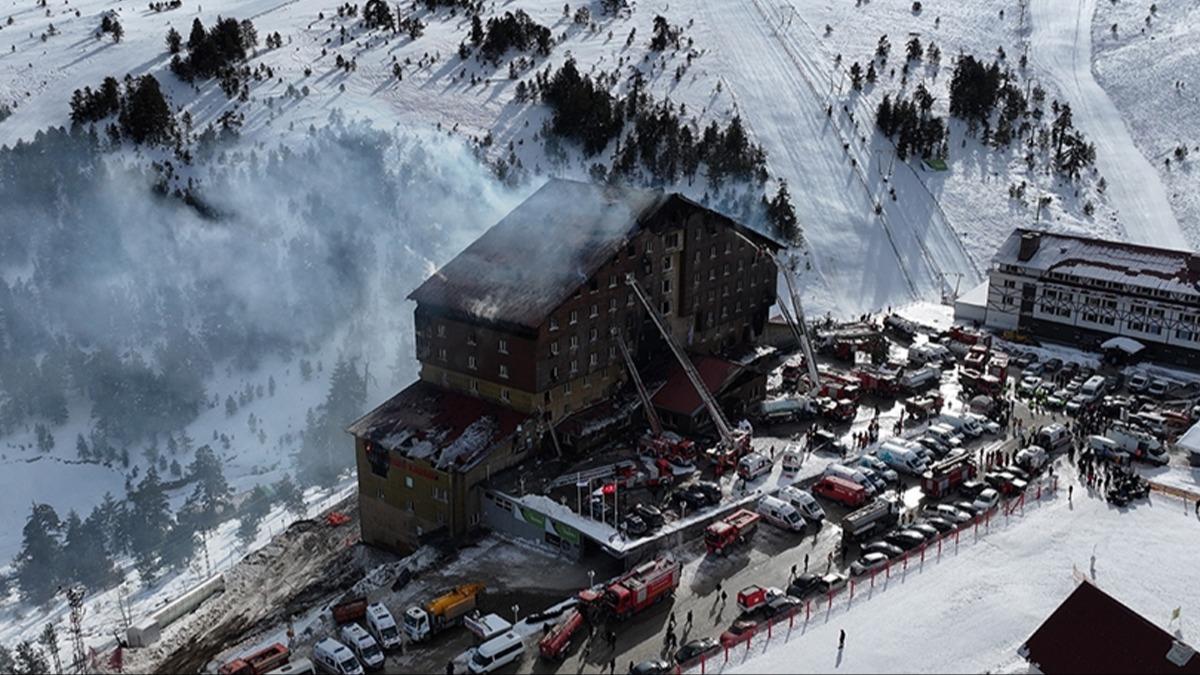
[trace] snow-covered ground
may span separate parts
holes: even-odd
[[[1186,0],[1164,0],[1153,3],[1157,11],[1151,14],[1150,3],[1118,2],[1096,2],[1091,32],[1095,76],[1121,114],[1134,143],[1158,175],[1179,226],[1193,249],[1200,247],[1200,155],[1200,76],[1196,29],[1200,22],[1200,6]],[[1189,150],[1187,158],[1180,160],[1173,154],[1181,145]]]
[[[1188,248],[1188,242],[1180,228],[1157,173],[1136,146],[1116,106],[1092,75],[1092,17],[1098,4],[1097,0],[1032,0],[1029,8],[1032,27],[1030,58],[1048,80],[1053,82],[1071,106],[1077,128],[1083,130],[1096,148],[1096,165],[1108,182],[1108,196],[1115,209],[1126,238],[1133,242],[1173,248]]]
[[[977,539],[964,533],[959,548],[945,547],[940,561],[931,557],[922,565],[914,563],[889,580],[877,579],[874,590],[859,586],[852,601],[845,592],[836,598],[830,610],[815,611],[807,624],[799,620],[789,633],[784,625],[771,640],[758,641],[749,651],[731,650],[731,663],[721,668],[719,656],[707,665],[707,672],[770,673],[827,672],[1017,672],[1025,670],[1016,650],[1085,576],[1148,619],[1193,645],[1200,639],[1200,586],[1195,583],[1195,562],[1200,556],[1200,519],[1179,509],[1179,499],[1157,496],[1126,509],[1116,509],[1078,487],[1071,502],[1061,488],[1056,497],[1027,507],[1023,516],[1015,514],[1007,525],[997,518],[993,531]],[[846,630],[846,649],[837,650],[839,631]],[[1181,607],[1181,619],[1172,622],[1171,613]]]

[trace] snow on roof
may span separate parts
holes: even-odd
[[[981,283],[961,295],[957,298],[956,303],[960,303],[973,306],[982,307],[986,307],[989,287],[989,281],[986,277]]]
[[[778,247],[777,243],[676,193],[596,184],[553,178],[450,261],[408,296],[419,303],[460,312],[479,319],[536,328],[549,314],[625,245],[627,241],[666,208],[677,208],[687,213],[704,211],[764,244]]]
[[[1177,440],[1176,445],[1189,451],[1200,453],[1200,422],[1194,425]]]
[[[400,452],[408,458],[428,460],[441,470],[470,468],[511,435],[528,420],[529,416],[491,402],[444,389],[419,380],[351,424],[346,430],[357,437],[372,441],[390,451]]]
[[[1018,228],[1013,231],[997,251],[993,259],[994,263],[1016,265],[1046,272],[1058,272],[1091,279],[1137,286],[1145,289],[1191,295],[1200,295],[1200,257],[1194,252],[1166,249],[1037,230]],[[1026,261],[1020,259],[1022,236],[1030,233],[1039,239],[1036,248]]]
[[[1123,336],[1117,336],[1106,341],[1101,344],[1101,349],[1107,350],[1112,349],[1118,349],[1132,355],[1136,354],[1145,349],[1144,345],[1136,340]]]

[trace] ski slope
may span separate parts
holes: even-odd
[[[1118,110],[1092,73],[1092,20],[1097,0],[1030,0],[1032,30],[1029,55],[1032,63],[1060,90],[1072,109],[1075,126],[1084,131],[1096,147],[1096,166],[1107,181],[1109,197],[1117,211],[1127,239],[1132,242],[1172,248],[1189,248],[1188,242],[1176,219],[1159,175],[1136,146]]]
[[[1200,585],[1195,584],[1195,561],[1200,558],[1200,520],[1176,498],[1157,495],[1128,509],[1116,509],[1077,485],[1071,503],[1062,489],[1054,500],[1026,508],[1025,514],[978,540],[944,552],[941,561],[929,560],[887,580],[877,579],[874,591],[860,587],[849,607],[843,592],[830,611],[815,612],[806,626],[799,619],[790,634],[784,624],[770,641],[761,641],[749,650],[731,650],[731,663],[721,669],[719,656],[707,665],[707,673],[934,672],[1027,672],[1027,666],[1017,653],[1018,648],[1073,590],[1085,575],[1107,593],[1194,647],[1200,639]],[[837,650],[839,630],[846,630],[845,650]],[[1181,608],[1181,619],[1171,621],[1174,608]]]

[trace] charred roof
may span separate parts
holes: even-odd
[[[777,249],[781,244],[677,193],[596,184],[553,178],[408,295],[420,304],[483,321],[534,329],[640,231],[661,224],[681,223],[696,212],[710,215],[714,221],[732,228],[761,245]]]

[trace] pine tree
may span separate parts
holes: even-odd
[[[67,570],[67,582],[79,583],[91,589],[101,589],[109,586],[117,580],[118,574],[106,546],[103,517],[94,510],[92,515],[85,521],[81,521],[78,515],[73,511],[68,515],[63,553]]]
[[[389,30],[395,30],[396,25],[394,17],[388,4],[383,0],[368,0],[364,6],[363,11],[363,19],[368,28],[385,28]]]
[[[23,547],[15,559],[17,580],[24,600],[32,604],[41,605],[53,597],[61,582],[60,569],[62,548],[60,541],[62,523],[52,506],[45,504],[34,504],[31,513],[23,529]]]
[[[124,35],[124,30],[119,20],[113,19],[111,24],[110,33],[112,36],[114,43],[119,43],[122,39]]]
[[[120,115],[121,132],[138,144],[146,142],[167,143],[174,133],[175,124],[170,108],[162,92],[157,79],[152,75],[146,74],[137,79],[131,87]]]
[[[49,664],[41,650],[25,639],[18,644],[15,655],[16,665],[14,672],[18,675],[42,675],[49,672]]]
[[[302,490],[298,487],[289,474],[285,474],[274,486],[275,492],[278,497],[282,502],[289,513],[296,517],[304,517],[307,513],[307,509]]]
[[[16,673],[16,663],[11,652],[6,646],[0,645],[0,673]]]
[[[86,440],[80,432],[77,436],[76,445],[77,454],[80,460],[87,461],[92,457],[86,441]]]
[[[474,14],[472,17],[470,33],[471,42],[478,47],[484,42],[485,35],[481,19],[478,14]]]
[[[208,530],[215,526],[229,499],[229,488],[223,473],[221,463],[209,445],[204,445],[197,449],[194,460],[188,467],[188,477],[196,482],[194,490],[187,500],[185,507],[187,525],[193,525],[200,529]]]
[[[38,641],[45,653],[49,655],[54,664],[54,673],[62,673],[61,660],[59,654],[58,639],[55,627],[53,623],[47,622],[39,636]]]
[[[189,53],[193,53],[200,49],[207,39],[207,34],[203,25],[199,18],[195,18],[193,22],[187,44]]]
[[[861,90],[862,88],[863,72],[861,67],[858,62],[854,62],[849,71],[852,87],[856,90]]]
[[[128,510],[125,528],[131,549],[135,556],[138,569],[144,578],[151,578],[157,566],[161,547],[172,526],[172,520],[167,497],[159,479],[156,467],[151,467],[130,497],[132,508]]]
[[[171,54],[177,54],[181,52],[182,48],[182,38],[178,31],[172,27],[169,29],[165,40],[168,51]]]
[[[359,373],[353,360],[339,356],[330,377],[330,387],[326,399],[318,408],[306,428],[300,453],[298,458],[300,474],[304,480],[312,483],[327,484],[335,480],[339,472],[352,464],[352,453],[346,452],[343,429],[347,423],[361,414],[361,409],[366,399],[366,374]]]
[[[257,535],[261,523],[271,509],[271,494],[260,485],[253,489],[239,509],[239,526],[237,530],[237,536],[242,543],[247,546],[252,543]]]

